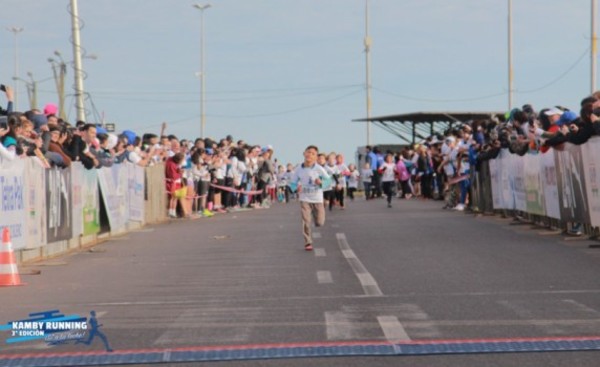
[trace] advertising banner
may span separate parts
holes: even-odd
[[[544,195],[546,216],[556,219],[560,219],[560,209],[556,168],[555,155],[553,151],[549,151],[540,155],[540,157],[542,184]]]
[[[585,181],[587,202],[589,210],[590,221],[593,226],[600,226],[600,143],[600,138],[593,138],[581,147],[583,155],[583,162],[585,174]]]
[[[556,165],[557,171],[557,179],[560,208],[560,214],[561,220],[569,222],[589,223],[590,219],[588,202],[586,196],[586,188],[584,167],[581,146],[565,144],[564,150],[555,150]]]
[[[46,233],[47,227],[45,180],[45,168],[42,166],[37,158],[33,158],[25,160],[24,178],[25,186],[25,192],[26,224],[27,228],[26,237],[26,248],[32,248],[41,247],[47,243]]]
[[[69,169],[50,168],[45,170],[46,176],[45,184],[46,188],[47,222],[47,243],[65,240],[70,240],[73,236],[73,225],[71,173]]]
[[[524,173],[526,197],[526,211],[529,213],[542,216],[545,215],[545,203],[541,171],[542,171],[540,154],[528,154],[521,158],[524,160]]]
[[[144,195],[144,187],[145,175],[144,168],[133,164],[127,163],[128,183],[128,195],[127,195],[129,202],[129,220],[134,221],[143,222],[145,219],[144,206],[145,208]]]
[[[111,231],[117,231],[125,228],[126,223],[128,219],[128,179],[127,166],[123,164],[119,164],[97,170],[99,184],[106,210]]]
[[[27,239],[28,231],[26,217],[26,206],[25,199],[26,191],[24,181],[24,176],[26,160],[18,159],[11,161],[4,160],[0,162],[0,228],[8,227],[10,231],[12,244],[14,249],[20,249],[27,247]]]
[[[100,231],[99,210],[99,201],[98,174],[96,169],[89,170],[85,169],[79,162],[73,162],[72,167],[73,204],[74,220],[74,236],[82,235],[86,236],[96,234]]]

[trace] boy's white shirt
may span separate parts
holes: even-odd
[[[323,180],[330,177],[329,173],[321,166],[315,163],[312,167],[304,167],[303,164],[297,167],[292,176],[291,181],[293,183],[297,183],[301,188],[299,195],[299,200],[304,202],[313,203],[323,203],[323,190],[320,185],[315,184],[315,179]]]

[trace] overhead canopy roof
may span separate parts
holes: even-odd
[[[504,112],[414,112],[416,113],[401,114],[358,119],[352,120],[356,122],[372,122],[383,129],[410,143],[412,138],[412,143],[416,142],[417,138],[424,139],[434,134],[439,133],[458,123],[464,123],[474,120],[487,120],[491,118],[503,116]]]

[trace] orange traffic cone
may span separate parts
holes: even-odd
[[[11,242],[9,228],[5,227],[2,233],[2,242],[0,245],[0,286],[16,286],[23,285],[20,279]]]

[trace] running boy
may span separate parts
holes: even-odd
[[[328,186],[330,181],[330,177],[323,167],[316,163],[318,152],[318,147],[311,145],[306,148],[304,152],[304,163],[298,166],[293,174],[291,182],[297,184],[301,208],[304,242],[306,251],[312,251],[312,236],[311,227],[313,216],[317,227],[324,225],[325,221],[325,211],[323,201],[323,186]]]

